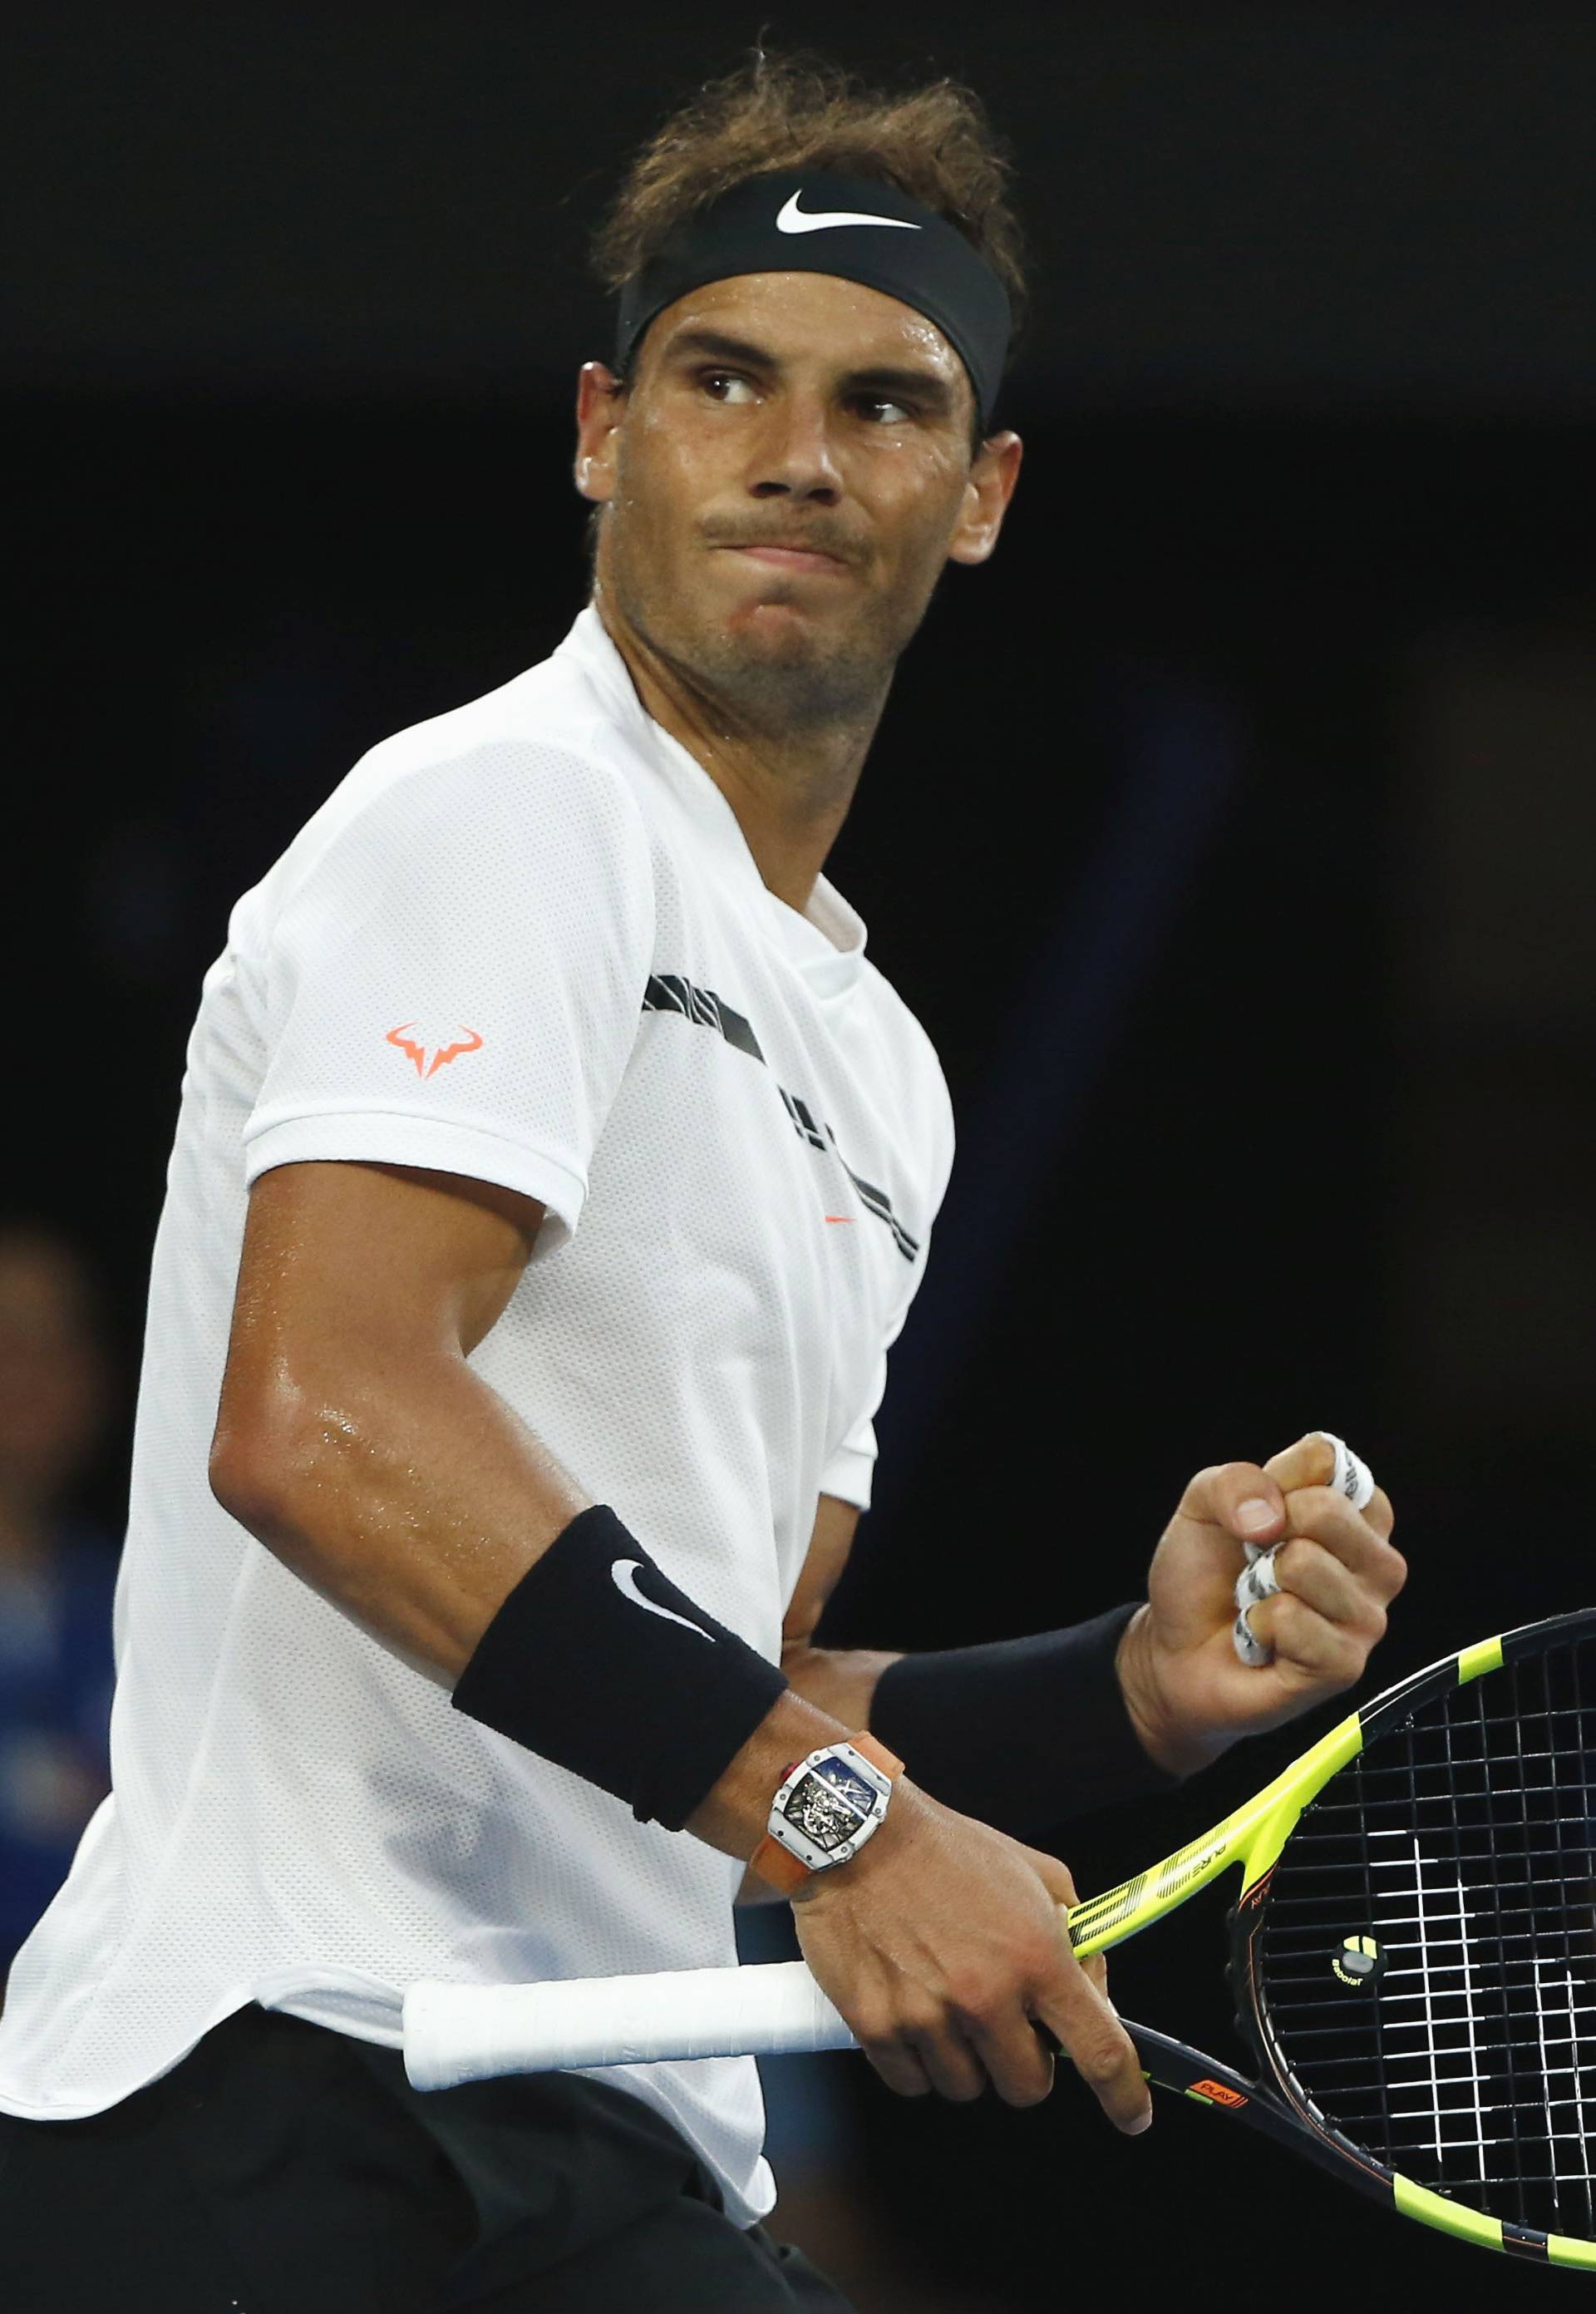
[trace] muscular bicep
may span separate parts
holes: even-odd
[[[820,1495],[807,1554],[782,1624],[782,1653],[811,1647],[820,1616],[847,1563],[861,1514],[857,1507],[833,1496]]]
[[[469,1355],[501,1316],[529,1256],[543,1215],[537,1201],[491,1185],[405,1166],[309,1161],[272,1169],[253,1184],[246,1222],[223,1398],[224,1420],[313,1378],[322,1366],[389,1368],[409,1357]]]

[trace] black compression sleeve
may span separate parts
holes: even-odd
[[[453,1707],[629,1803],[639,1818],[680,1830],[789,1683],[780,1670],[699,1606],[666,1576],[610,1508],[597,1505],[578,1515],[510,1592],[487,1628],[452,1693]]]
[[[870,1712],[870,1731],[910,1763],[914,1780],[941,1802],[1019,1839],[1037,1838],[1060,1823],[1107,1805],[1173,1788],[1181,1780],[1159,1768],[1143,1749],[1126,1709],[1114,1664],[1119,1638],[1137,1609],[1128,1604],[1081,1625],[1014,1640],[899,1658],[878,1679]]]

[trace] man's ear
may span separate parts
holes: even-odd
[[[949,560],[966,564],[980,564],[988,559],[995,548],[1003,520],[1018,481],[1024,449],[1019,436],[1007,430],[984,441],[973,461],[959,518],[948,548]]]
[[[603,362],[590,361],[583,365],[579,374],[576,411],[578,439],[574,467],[575,484],[581,495],[595,503],[606,501],[613,492],[621,421],[623,415],[625,386]]]

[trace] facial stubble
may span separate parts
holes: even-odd
[[[899,657],[922,620],[937,576],[934,570],[915,601],[906,603],[868,591],[858,579],[786,580],[771,572],[767,595],[731,617],[709,606],[707,593],[675,582],[639,532],[636,504],[622,489],[606,507],[595,566],[622,619],[648,647],[744,726],[773,737],[873,729],[884,706]],[[807,588],[849,586],[858,596],[851,617],[835,623],[803,615]]]

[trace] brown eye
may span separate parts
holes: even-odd
[[[860,396],[855,406],[875,424],[894,425],[910,422],[913,413],[904,405],[883,395]]]
[[[753,389],[748,380],[738,374],[721,369],[701,373],[701,383],[714,400],[724,404],[732,404],[752,394]]]

